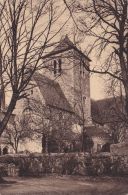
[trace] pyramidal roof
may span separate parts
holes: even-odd
[[[77,48],[74,43],[70,40],[68,36],[67,35],[63,38],[65,39],[62,39],[56,47],[48,54],[43,57],[44,58],[45,58],[58,54],[63,52],[66,51],[73,49],[77,51],[78,53],[84,57],[89,61],[92,61],[87,57],[89,56],[87,56],[83,53],[82,52],[82,51]]]
[[[67,35],[66,35],[64,39],[61,40],[59,44],[53,51],[59,51],[63,49],[63,50],[66,49],[64,50],[71,48],[73,48],[75,46],[71,41]]]

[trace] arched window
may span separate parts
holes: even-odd
[[[31,96],[33,93],[33,89],[31,89]]]
[[[83,78],[85,75],[85,70],[83,65]]]
[[[85,105],[86,98],[87,97],[83,96],[83,102]]]
[[[54,75],[56,75],[57,71],[57,64],[55,59],[54,61]]]
[[[84,78],[85,72],[84,62],[82,60],[82,75]]]
[[[59,59],[58,62],[58,73],[61,73],[62,69],[62,65],[61,67],[62,63],[61,59]]]
[[[82,72],[82,61],[80,61],[80,75]]]

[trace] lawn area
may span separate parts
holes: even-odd
[[[21,194],[30,195],[128,195],[128,178],[121,178],[101,177],[93,177],[63,176],[45,176],[41,178],[6,178],[7,182],[8,180],[9,182],[5,184],[0,184],[0,195],[23,195]]]

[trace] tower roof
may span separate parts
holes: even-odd
[[[81,50],[77,48],[74,44],[69,38],[67,35],[66,35],[64,39],[62,39],[59,43],[51,52],[44,56],[43,55],[43,59],[46,58],[51,57],[52,56],[63,52],[66,51],[73,49],[78,52],[81,56],[85,57],[88,61],[91,61],[88,56],[85,55]]]

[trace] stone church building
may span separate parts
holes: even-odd
[[[63,40],[62,39],[56,48],[52,51],[46,55],[42,57],[42,61],[44,65],[44,69],[39,72],[36,72],[33,77],[33,81],[32,82],[34,87],[29,92],[30,100],[31,98],[35,99],[39,98],[43,104],[48,105],[55,108],[61,109],[65,111],[74,113],[75,115],[80,117],[83,122],[84,119],[85,126],[92,125],[91,115],[91,111],[90,88],[90,77],[88,69],[90,65],[89,63],[91,60],[85,55],[71,42],[67,36]],[[19,105],[16,109],[23,110]]]
[[[33,87],[28,91],[29,95],[29,99],[22,101],[18,102],[15,110],[15,114],[21,115],[31,110],[39,110],[40,115],[42,120],[44,111],[42,108],[47,107],[51,114],[52,109],[52,119],[50,118],[51,116],[45,116],[45,123],[49,123],[49,120],[53,122],[51,126],[56,129],[58,142],[60,141],[60,148],[63,141],[61,140],[62,136],[66,143],[68,139],[72,139],[77,132],[81,133],[85,129],[89,128],[90,129],[93,125],[91,115],[91,110],[90,87],[90,79],[89,68],[91,60],[76,47],[70,40],[66,35],[53,50],[47,54],[42,57],[42,61],[44,68],[40,71],[35,73],[31,83]],[[38,152],[41,152],[43,143],[44,137],[41,137],[42,133],[41,131],[40,133],[34,142],[26,140],[27,141],[20,145],[20,150],[26,150]],[[54,116],[62,118],[57,121]],[[40,129],[44,129],[43,125]],[[60,127],[58,131],[56,127]],[[36,102],[36,107],[34,103],[32,102]],[[37,106],[38,102],[40,106]],[[49,129],[51,128],[49,124]],[[37,118],[34,119],[37,120]],[[96,145],[97,148],[97,142]]]

